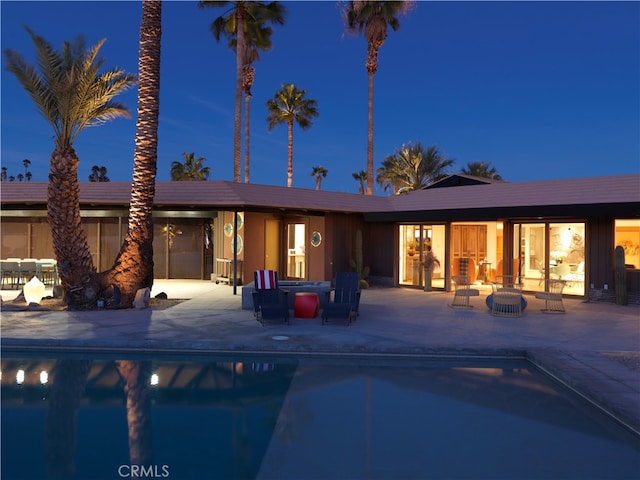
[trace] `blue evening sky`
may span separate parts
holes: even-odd
[[[582,177],[640,172],[640,2],[454,2],[418,2],[412,13],[400,18],[401,29],[391,32],[381,49],[375,83],[375,167],[409,141],[438,146],[446,156],[455,159],[452,174],[473,161],[489,161],[507,181]],[[316,188],[311,168],[320,164],[329,170],[322,190],[358,192],[358,185],[351,173],[366,169],[367,123],[367,77],[364,65],[366,45],[362,36],[345,35],[336,1],[286,1],[287,25],[274,27],[273,48],[258,61],[251,105],[251,182],[286,186],[287,130],[283,124],[268,133],[265,102],[285,83],[293,83],[318,102],[319,116],[306,132],[294,126],[293,187]],[[163,3],[163,21],[158,166],[158,180],[169,180],[171,162],[184,160],[182,152],[193,152],[211,168],[211,179],[232,180],[235,57],[224,41],[216,44],[208,25],[225,10],[218,8],[199,9],[195,1],[172,1]],[[108,67],[118,66],[136,74],[141,3],[131,1],[15,2],[1,1],[1,49],[14,48],[34,63],[34,48],[24,24],[59,48],[62,42],[83,34],[89,46],[106,37],[101,53]],[[1,160],[11,176],[24,172],[22,159],[29,158],[34,181],[46,181],[54,133],[6,67],[3,57],[1,80]],[[132,119],[120,119],[83,131],[74,145],[80,159],[79,180],[86,181],[92,165],[106,166],[111,181],[130,181],[132,176],[137,92],[135,88],[118,98],[130,107]],[[376,184],[375,194],[384,194]]]

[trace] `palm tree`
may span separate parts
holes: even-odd
[[[363,32],[367,45],[367,55],[365,64],[368,74],[368,131],[367,154],[367,170],[368,178],[373,178],[374,168],[373,141],[374,134],[373,121],[374,76],[377,70],[378,60],[378,52],[387,37],[387,26],[391,27],[395,32],[400,26],[397,15],[406,14],[415,2],[406,0],[402,1],[349,1],[343,9],[343,15],[348,33]],[[373,182],[369,182],[367,186],[367,195],[373,195]]]
[[[110,180],[108,176],[107,175],[107,169],[105,166],[101,166],[99,172],[99,182],[109,182]]]
[[[25,170],[25,176],[28,172],[29,173],[28,169],[31,163],[32,162],[28,159],[24,159],[23,162],[23,163]]]
[[[385,192],[391,187],[394,194],[420,189],[446,176],[448,169],[456,160],[447,158],[438,150],[437,146],[433,145],[425,149],[419,141],[415,144],[404,145],[391,156],[387,156],[378,170],[377,180]]]
[[[367,189],[367,171],[363,170],[360,170],[362,171],[352,173],[353,178],[359,182],[359,194],[364,195]]]
[[[105,166],[101,166],[93,165],[92,167],[92,171],[88,178],[90,182],[109,182],[110,180],[107,174],[107,169]]]
[[[155,182],[157,170],[158,123],[159,109],[162,4],[160,0],[143,0],[139,42],[139,80],[133,175],[127,232],[120,251],[111,270],[103,274],[102,285],[117,285],[121,292],[121,306],[131,306],[138,290],[145,287],[151,288],[153,284],[153,222],[152,211],[155,192]]]
[[[241,60],[243,64],[242,70],[243,74],[242,87],[245,97],[245,147],[244,178],[245,183],[249,183],[250,179],[250,112],[251,88],[254,82],[255,76],[255,69],[252,65],[255,61],[259,60],[259,50],[266,51],[272,48],[271,36],[272,32],[272,28],[264,25],[263,21],[247,22],[248,31],[245,37],[245,45]],[[235,49],[237,46],[237,37],[231,42],[236,44]]]
[[[31,181],[32,177],[32,173],[29,171],[27,171],[25,175],[26,179],[26,181]]]
[[[35,102],[40,112],[53,128],[55,146],[51,155],[47,205],[48,219],[52,234],[53,246],[58,263],[58,272],[66,293],[66,299],[70,309],[87,308],[94,305],[99,289],[97,277],[86,235],[81,222],[77,172],[79,159],[73,147],[73,143],[84,128],[117,118],[130,116],[126,107],[113,99],[119,94],[135,85],[137,77],[118,68],[98,73],[105,61],[97,57],[105,39],[87,50],[81,35],[74,43],[64,42],[60,53],[53,48],[50,43],[27,28],[36,49],[39,69],[27,63],[16,50],[4,50],[8,70],[14,74],[22,86]]]
[[[273,99],[267,100],[266,105],[269,112],[267,119],[269,132],[277,125],[283,123],[287,124],[288,130],[288,155],[287,186],[292,187],[293,167],[293,127],[295,121],[303,131],[307,129],[312,125],[312,118],[318,117],[317,106],[317,101],[305,98],[307,90],[298,90],[294,84],[283,84],[281,90],[277,91]]]
[[[461,173],[468,175],[496,180],[502,180],[502,177],[498,174],[496,168],[491,166],[490,162],[477,161],[475,162],[469,162],[466,167],[462,167]]]
[[[234,130],[234,182],[241,182],[240,168],[241,162],[241,121],[243,70],[243,61],[242,56],[245,51],[245,36],[247,32],[247,22],[252,21],[271,22],[279,24],[284,24],[284,7],[275,1],[268,4],[256,1],[233,1],[203,0],[198,3],[199,7],[225,7],[232,5],[223,15],[215,19],[210,28],[216,40],[220,40],[221,35],[231,39],[236,37],[236,78],[235,101]]]
[[[6,181],[8,172],[7,171],[7,167],[3,166],[2,168],[1,166],[0,181]]]
[[[19,182],[22,182],[24,179],[24,175],[21,173],[17,175],[17,178]]]
[[[189,153],[185,152],[183,154],[185,160],[184,164],[177,161],[172,162],[171,169],[171,181],[202,181],[207,180],[210,174],[210,167],[201,166],[206,159],[202,157],[195,158],[194,152]]]
[[[311,177],[315,176],[316,180],[316,190],[320,190],[321,188],[321,183],[323,178],[326,178],[328,171],[327,169],[321,166],[317,166],[312,168]]]

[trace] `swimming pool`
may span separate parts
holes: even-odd
[[[640,469],[640,439],[524,360],[494,359],[445,360],[412,358],[305,356],[300,357],[216,356],[142,356],[22,355],[4,353],[2,361],[2,479],[45,479],[47,469],[75,468],[77,479],[146,478],[206,479],[520,479],[632,479]],[[120,371],[131,375],[129,404]],[[84,377],[87,382],[81,397],[74,399],[73,391],[81,391]],[[142,461],[129,461],[130,447]],[[127,413],[134,422],[128,428]]]

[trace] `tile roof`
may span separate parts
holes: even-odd
[[[349,213],[402,212],[433,210],[461,210],[564,205],[591,205],[640,204],[640,174],[522,182],[497,182],[484,184],[420,190],[393,196],[367,196],[348,193],[222,181],[180,182],[156,182],[155,205],[161,207],[195,208],[212,207],[219,209],[278,209]],[[81,182],[81,204],[98,206],[117,205],[129,205],[131,184],[127,182]],[[0,186],[0,202],[3,206],[12,205],[45,205],[47,196],[47,182],[3,182]]]
[[[546,206],[557,205],[580,205],[630,203],[640,202],[640,175],[621,175],[612,176],[520,182],[496,182],[488,184],[470,185],[446,188],[425,189],[391,197],[390,202],[393,211],[412,211],[430,209],[472,209],[506,207]]]

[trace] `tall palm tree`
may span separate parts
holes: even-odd
[[[145,287],[151,288],[153,284],[153,223],[152,210],[155,193],[155,182],[157,170],[158,121],[159,109],[162,5],[160,0],[143,0],[139,42],[139,80],[133,173],[128,226],[123,244],[111,270],[103,275],[102,285],[117,285],[121,292],[121,306],[131,306],[138,290]]]
[[[236,80],[234,126],[234,182],[241,182],[241,118],[242,98],[243,64],[242,56],[245,51],[245,36],[247,32],[247,22],[259,20],[259,21],[280,24],[284,24],[284,8],[280,3],[275,1],[268,4],[256,1],[235,1],[203,0],[198,3],[199,7],[220,7],[224,8],[230,6],[223,15],[215,19],[210,28],[217,42],[223,36],[231,39],[235,37],[237,42],[236,55]]]
[[[388,25],[396,32],[400,26],[397,16],[406,13],[411,9],[415,2],[406,0],[402,1],[348,1],[343,9],[343,15],[348,33],[363,32],[367,45],[367,55],[365,64],[368,75],[368,131],[367,154],[367,170],[368,178],[373,179],[374,175],[374,165],[373,142],[374,135],[373,120],[374,76],[377,70],[378,62],[378,52],[387,37]],[[373,195],[373,182],[369,182],[367,186],[367,195]]]
[[[437,146],[433,145],[425,149],[419,141],[415,144],[404,145],[391,156],[387,156],[378,170],[377,180],[385,192],[391,187],[394,194],[423,188],[447,175],[447,170],[456,160],[447,158],[438,150]]]
[[[172,162],[171,167],[171,180],[176,181],[202,181],[207,180],[210,174],[210,167],[203,166],[203,163],[206,159],[202,157],[195,158],[194,152],[184,152],[183,155],[185,159],[184,163],[176,161]]]
[[[496,168],[491,166],[490,162],[477,161],[475,162],[469,162],[466,167],[461,167],[461,173],[468,175],[496,180],[502,180],[502,178],[497,172]]]
[[[321,183],[323,178],[326,178],[328,171],[327,169],[321,166],[317,166],[312,168],[311,176],[314,176],[316,180],[316,190],[320,190],[321,188]]]
[[[260,59],[259,51],[266,51],[272,48],[271,36],[273,28],[264,25],[264,21],[257,20],[252,22],[247,22],[247,33],[245,36],[245,43],[244,50],[241,56],[243,65],[242,70],[243,74],[242,87],[245,98],[245,126],[244,179],[245,183],[249,183],[250,179],[250,102],[252,95],[251,91],[255,78],[255,69],[252,64]],[[237,48],[237,36],[231,43],[235,43]]]
[[[362,171],[352,173],[352,177],[359,182],[359,194],[363,195],[366,193],[367,187],[367,171],[363,170],[360,170]]]
[[[294,84],[283,84],[281,90],[277,91],[273,99],[267,100],[266,105],[269,113],[267,117],[268,129],[270,132],[276,125],[286,123],[288,130],[288,153],[287,186],[292,187],[293,167],[293,128],[295,121],[303,131],[311,127],[313,118],[318,116],[317,103],[315,100],[305,98],[307,90],[298,90]]]
[[[99,285],[86,235],[81,222],[77,172],[79,159],[72,145],[83,128],[117,118],[130,116],[126,107],[113,99],[119,94],[135,85],[137,77],[118,68],[98,73],[105,61],[97,57],[105,39],[87,50],[81,35],[72,43],[64,42],[61,52],[57,52],[50,43],[26,28],[35,46],[39,69],[27,63],[16,50],[4,50],[8,70],[13,73],[36,104],[40,112],[53,128],[55,145],[50,160],[47,209],[54,250],[57,259],[59,276],[65,289],[67,303],[70,309],[88,308],[94,306],[99,289]]]

